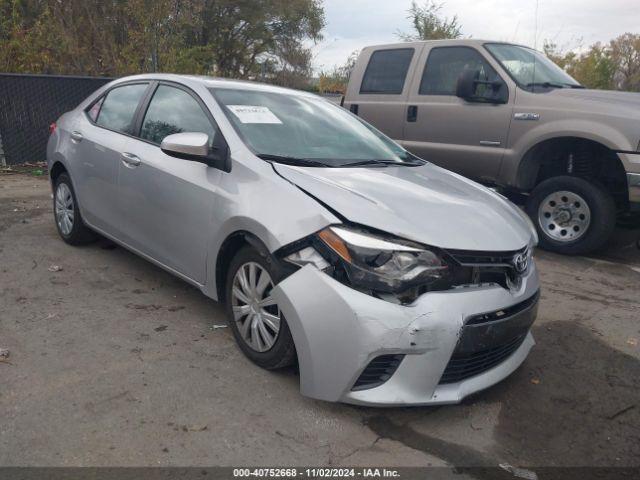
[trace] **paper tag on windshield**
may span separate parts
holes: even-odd
[[[238,105],[228,105],[228,107],[243,124],[283,124],[280,120],[268,107],[262,106]]]

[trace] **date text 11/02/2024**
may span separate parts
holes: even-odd
[[[383,468],[301,468],[242,468],[233,470],[233,478],[249,477],[266,478],[292,478],[296,477],[317,478],[354,478],[358,477],[367,478],[400,478],[398,470]]]

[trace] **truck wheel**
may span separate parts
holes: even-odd
[[[574,255],[589,253],[602,247],[609,238],[616,224],[616,206],[611,194],[599,186],[577,177],[559,176],[541,182],[533,191],[529,197],[526,206],[527,212],[536,226],[541,247],[547,250],[563,254]]]
[[[253,247],[244,247],[234,257],[229,268],[226,283],[226,307],[230,325],[236,340],[244,354],[260,367],[271,370],[280,368],[293,364],[296,357],[294,342],[285,318],[270,293],[272,289],[281,279],[273,263]]]

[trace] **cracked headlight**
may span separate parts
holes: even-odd
[[[313,246],[305,248],[286,257],[287,261],[300,265],[303,258],[310,260],[303,263],[314,263],[319,269],[324,270],[360,290],[397,294],[418,286],[426,286],[447,280],[449,271],[448,266],[437,252],[424,246],[401,239],[392,238],[341,225],[329,227],[317,233],[312,242]],[[326,267],[333,267],[332,272]]]

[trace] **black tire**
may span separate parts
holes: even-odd
[[[526,210],[536,227],[539,237],[539,246],[545,250],[568,255],[577,255],[589,253],[601,249],[610,237],[615,227],[617,214],[616,206],[612,195],[599,185],[590,182],[581,178],[568,176],[559,176],[542,181],[533,191],[526,202]],[[541,205],[550,194],[565,191],[577,194],[584,199],[590,211],[591,221],[585,233],[574,241],[559,241],[553,238],[541,224],[538,214]]]
[[[93,242],[97,238],[96,234],[85,225],[79,210],[77,198],[70,178],[67,173],[62,173],[56,179],[54,184],[53,207],[54,219],[56,227],[61,238],[67,243],[71,245],[81,245]],[[57,218],[56,199],[59,189],[62,185],[66,186],[71,195],[74,215],[71,231],[67,232],[62,230]]]
[[[262,352],[257,351],[248,345],[244,339],[234,318],[232,300],[232,292],[235,275],[243,265],[253,262],[258,264],[269,273],[274,285],[283,279],[283,273],[268,253],[259,251],[253,247],[247,246],[240,249],[231,262],[227,274],[225,286],[225,305],[229,325],[242,352],[253,362],[263,368],[270,370],[282,368],[293,364],[296,359],[296,350],[290,330],[283,315],[281,315],[280,328],[273,346],[269,350]]]

